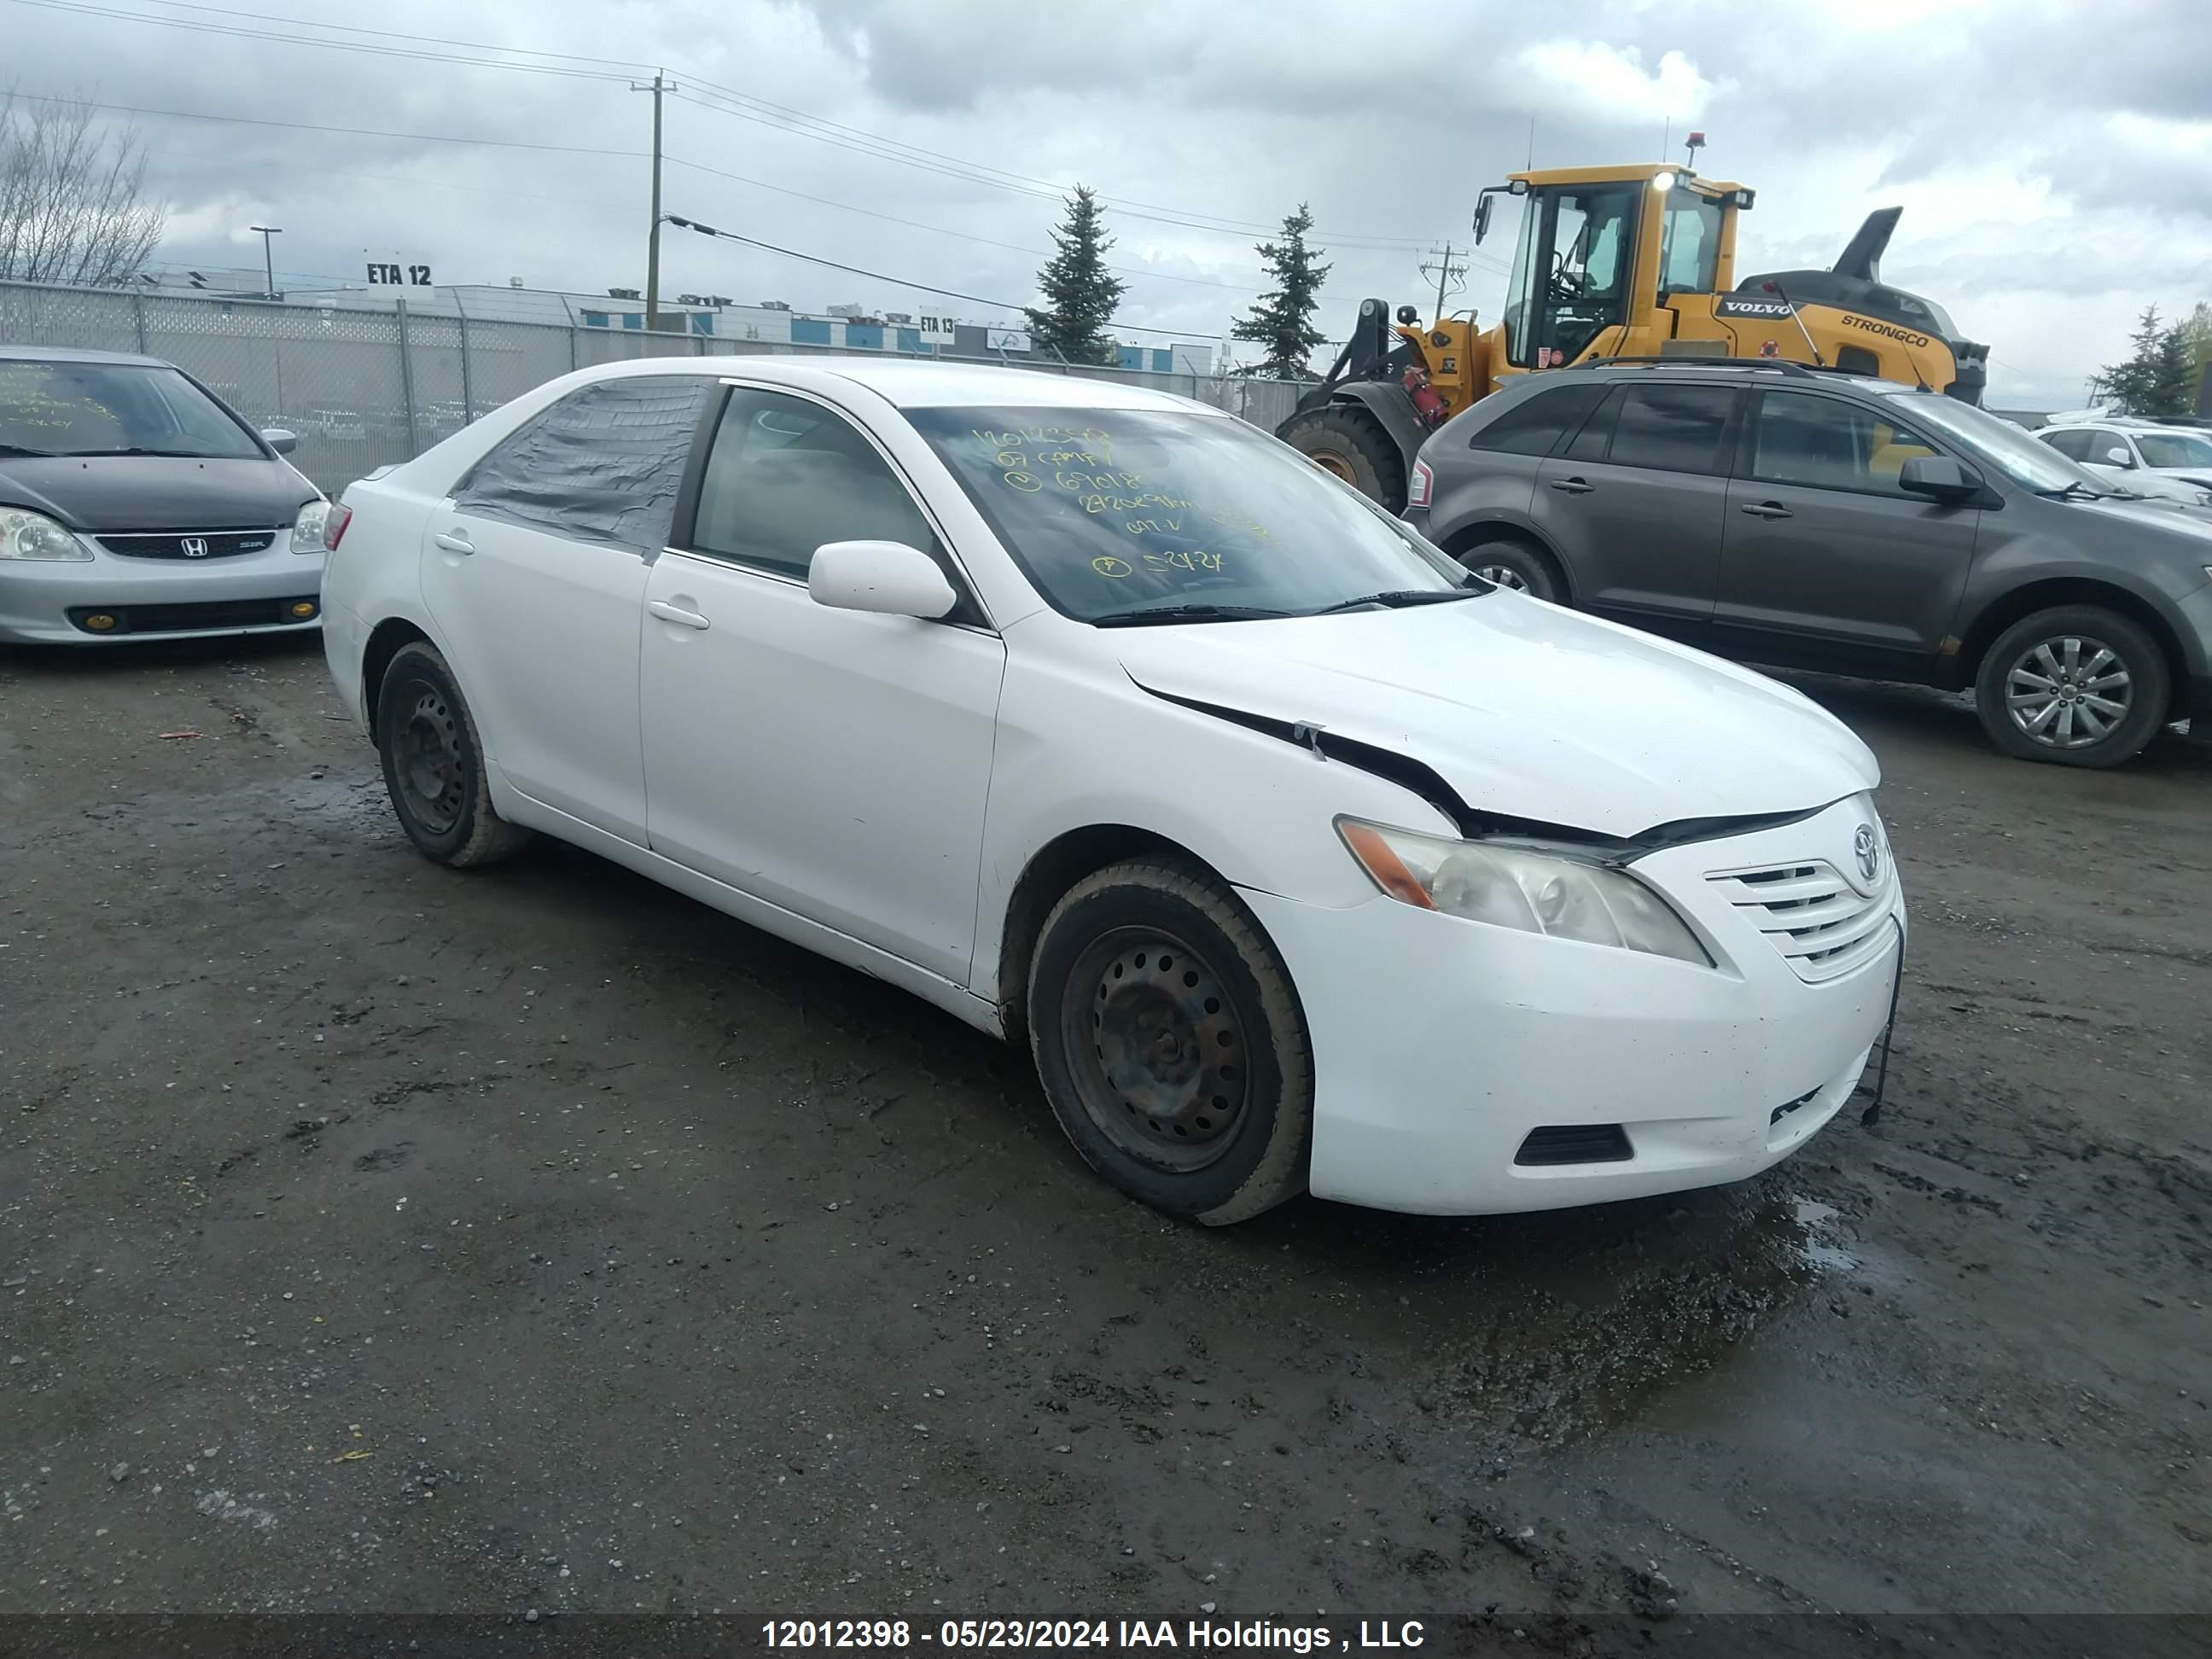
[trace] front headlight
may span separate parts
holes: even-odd
[[[306,504],[301,508],[293,529],[291,544],[294,553],[320,553],[325,550],[325,533],[331,505],[327,500],[319,498]]]
[[[1710,967],[1712,959],[1678,914],[1656,891],[1629,872],[1569,856],[1495,844],[1438,837],[1339,817],[1336,826],[1347,848],[1383,894],[1410,905],[1538,934],[1622,948]]]
[[[0,559],[70,562],[92,562],[92,551],[69,530],[46,516],[24,509],[0,507]]]

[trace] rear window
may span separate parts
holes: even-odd
[[[1601,384],[1586,381],[1548,388],[1519,402],[1470,435],[1469,447],[1478,450],[1547,457],[1582,423],[1601,398],[1606,389]]]

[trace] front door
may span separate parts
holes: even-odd
[[[1650,630],[1697,642],[1714,611],[1727,489],[1726,469],[1742,392],[1732,386],[1654,380],[1617,386],[1564,451],[1542,463],[1530,509],[1533,522],[1560,553],[1569,570],[1575,605]]]
[[[908,485],[857,425],[826,405],[786,392],[732,387],[707,459],[690,535],[653,565],[647,583],[641,685],[647,820],[653,850],[689,867],[962,983],[972,954],[983,823],[1005,653],[968,597],[950,618],[939,622],[830,609],[814,603],[805,580],[814,548],[837,539],[889,539],[931,550],[966,591]]]
[[[1760,392],[1744,441],[1740,475],[1731,485],[1714,637],[1729,655],[1917,679],[1928,678],[1956,616],[1973,556],[1981,510],[1971,501],[1950,504],[1904,493],[1898,482],[1905,460],[1936,453],[1934,446],[1862,404],[1814,390]]]

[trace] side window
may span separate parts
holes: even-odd
[[[705,376],[627,377],[599,382],[570,393],[526,422],[481,459],[453,491],[456,510],[580,540],[646,553],[665,546],[687,461],[708,398],[718,386]]]
[[[1615,385],[1603,404],[1571,441],[1564,455],[1569,460],[1596,462],[1604,460],[1628,389]]]
[[[1693,473],[1721,473],[1726,471],[1721,447],[1741,393],[1733,388],[1711,386],[1634,386],[1627,390],[1606,459],[1615,465]]]
[[[2087,451],[2084,459],[2093,463],[2119,467],[2133,467],[2136,464],[2130,447],[2120,433],[2105,429],[2096,429],[2087,433]],[[2116,448],[2123,453],[2123,459],[2114,459],[2110,453]]]
[[[1750,476],[1761,481],[1867,493],[1900,494],[1899,478],[1905,460],[1935,453],[1910,432],[1891,425],[1862,406],[1834,398],[1791,392],[1766,392],[1762,394],[1753,428]]]
[[[2045,436],[2044,441],[2063,455],[2078,462],[2087,459],[2091,434],[2084,430],[2076,428],[2051,433]]]
[[[1567,434],[1575,430],[1603,396],[1606,387],[1598,384],[1585,383],[1551,387],[1523,400],[1474,433],[1468,442],[1472,449],[1537,456],[1549,455]]]
[[[945,559],[931,528],[909,492],[856,428],[824,406],[781,393],[733,387],[723,410],[702,477],[692,541],[695,550],[804,580],[817,546],[839,540],[878,539],[906,543]]]

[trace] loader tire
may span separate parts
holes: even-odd
[[[1334,404],[1291,419],[1277,434],[1323,470],[1352,486],[1395,514],[1406,510],[1407,468],[1395,441],[1376,416],[1357,404]]]

